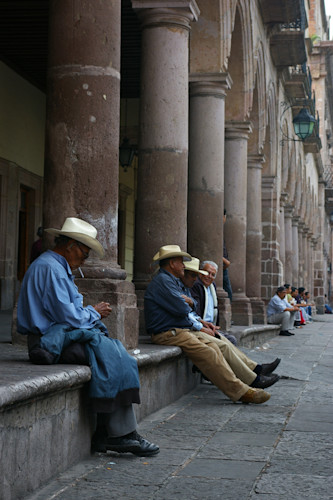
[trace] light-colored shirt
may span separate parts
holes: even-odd
[[[192,322],[192,329],[199,331],[203,328],[203,324],[199,321],[199,317],[200,318],[195,311],[191,311],[188,316],[190,321]]]
[[[18,304],[17,323],[18,332],[24,334],[32,333],[43,334],[52,326],[56,324],[65,324],[75,328],[93,328],[95,324],[102,316],[91,306],[83,307],[83,298],[74,282],[74,277],[65,258],[50,250],[45,252],[29,266],[22,283]]]
[[[206,287],[207,295],[206,304],[204,320],[210,322],[214,323],[214,300],[210,287],[208,287],[207,289]]]
[[[276,294],[275,294],[270,301],[267,307],[267,316],[283,312],[285,309],[291,307],[287,301],[285,300],[287,299],[282,299]]]

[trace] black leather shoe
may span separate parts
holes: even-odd
[[[293,334],[288,331],[282,331],[284,330],[280,331],[279,335],[282,336],[291,336],[295,334]]]
[[[280,378],[277,374],[273,374],[269,376],[262,375],[258,376],[256,380],[251,384],[251,387],[263,389],[271,386],[276,383],[279,379]]]
[[[131,452],[138,456],[146,457],[147,456],[152,456],[158,454],[160,450],[158,445],[155,444],[150,442],[138,434],[136,430],[132,433],[137,440],[140,444],[140,448],[139,451]]]
[[[261,366],[261,370],[260,375],[266,375],[270,374],[276,369],[279,364],[281,360],[280,358],[276,358],[272,363],[266,364],[262,364]]]
[[[107,450],[116,452],[121,453],[130,453],[134,454],[138,456],[151,456],[156,455],[160,451],[158,446],[153,443],[151,443],[138,434],[136,431],[135,431],[127,435],[120,437],[109,437],[102,441],[100,436],[93,436],[92,445],[92,451],[105,453]]]

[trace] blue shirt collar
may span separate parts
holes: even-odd
[[[51,254],[53,258],[54,258],[64,267],[67,272],[69,277],[73,280],[74,280],[74,276],[73,275],[70,267],[66,259],[61,255],[51,250],[46,251]]]

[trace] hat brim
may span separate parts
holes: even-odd
[[[186,267],[186,264],[185,267],[185,271],[188,271],[207,276],[209,273],[207,271],[201,270],[197,270],[191,269]]]
[[[159,252],[155,254],[153,258],[153,261],[158,261],[163,260],[174,257],[183,257],[184,262],[185,261],[189,261],[193,259],[192,258],[191,255],[185,252],[175,252],[165,253],[162,257],[160,257]]]
[[[76,232],[69,232],[58,230],[60,229],[49,228],[44,231],[56,236],[61,235],[66,236],[81,243],[85,245],[97,254],[101,259],[104,255],[104,250],[102,246],[99,241],[85,234]]]

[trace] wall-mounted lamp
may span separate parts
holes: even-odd
[[[120,164],[124,169],[125,173],[129,167],[131,167],[134,156],[136,151],[135,147],[131,145],[129,139],[125,136],[119,148],[119,160]]]
[[[294,132],[299,138],[300,140],[288,137],[284,132],[281,125],[280,126],[283,137],[282,142],[286,140],[296,142],[304,142],[307,138],[311,136],[313,132],[314,126],[317,121],[309,112],[307,108],[302,108],[298,114],[297,114],[293,120],[293,124]],[[281,116],[281,122],[282,124],[282,119],[285,112],[293,106],[285,103],[281,104],[285,106],[285,108]]]
[[[313,131],[315,122],[316,122],[315,118],[311,115],[307,109],[303,108],[293,120],[294,131],[297,136],[303,141],[311,135]]]

